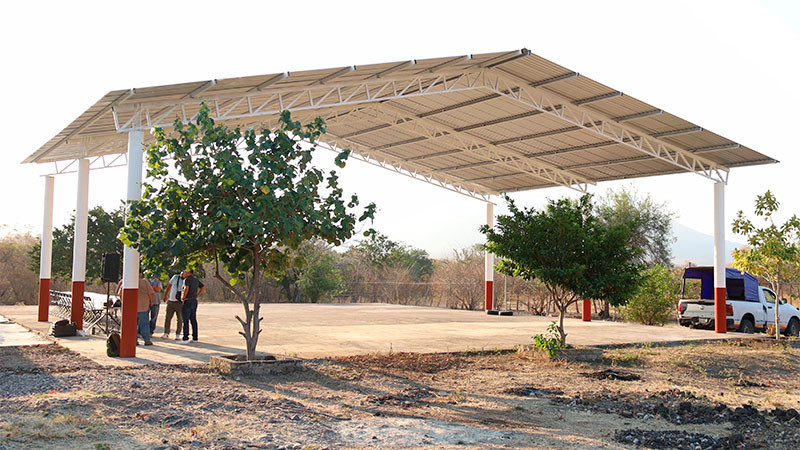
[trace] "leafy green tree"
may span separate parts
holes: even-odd
[[[433,273],[433,263],[426,251],[408,246],[392,240],[380,233],[374,233],[359,242],[352,250],[365,256],[373,267],[378,269],[399,268],[408,268],[413,281],[427,281]]]
[[[370,203],[359,216],[352,210],[360,204],[356,196],[346,199],[340,187],[336,171],[325,171],[311,165],[318,138],[325,132],[324,122],[319,118],[306,125],[292,120],[288,111],[281,114],[278,128],[261,130],[232,128],[217,124],[209,115],[208,107],[203,104],[194,122],[185,124],[176,119],[172,136],[160,128],[153,129],[155,143],[147,148],[148,182],[144,184],[142,201],[131,202],[127,222],[120,239],[140,251],[145,269],[163,271],[179,258],[195,268],[208,261],[214,263],[215,275],[240,300],[244,308],[244,319],[237,315],[246,343],[248,360],[254,358],[263,319],[260,315],[261,296],[257,294],[268,276],[279,276],[290,265],[292,253],[304,242],[315,238],[336,246],[351,237],[357,223],[373,218],[375,205]],[[343,151],[334,159],[338,167],[344,167],[350,151]],[[222,276],[222,269],[232,276],[229,281]]]
[[[303,269],[298,282],[301,292],[301,296],[306,300],[313,303],[317,303],[324,297],[330,297],[338,294],[344,291],[344,279],[340,270],[337,265],[337,258],[335,252],[329,249],[324,249],[321,251],[317,251],[307,255],[305,258]]]
[[[37,263],[35,271],[28,270],[26,263],[30,261],[29,254],[31,248],[37,243],[36,238],[27,232],[21,233],[16,231],[3,235],[0,239],[0,304],[15,304],[19,302],[27,304],[36,304],[38,290],[37,286],[38,280],[37,274],[39,268]]]
[[[344,291],[344,281],[342,273],[338,266],[339,255],[335,252],[324,241],[314,240],[302,243],[292,257],[291,266],[279,277],[278,281],[289,302],[309,301],[315,303],[324,297],[331,297]]]
[[[670,266],[672,258],[671,247],[675,239],[672,233],[672,221],[674,213],[669,211],[665,203],[657,203],[648,195],[641,198],[633,188],[623,187],[616,191],[609,189],[604,196],[594,200],[596,213],[601,222],[611,225],[618,225],[628,223],[635,224],[631,236],[631,244],[643,250],[635,257],[638,262],[651,266],[656,265]]]
[[[774,216],[781,205],[769,189],[765,194],[758,196],[755,203],[755,214],[763,220],[764,226],[759,228],[739,210],[733,225],[733,232],[746,235],[749,248],[736,249],[733,253],[734,258],[733,265],[739,270],[753,274],[769,282],[780,302],[782,285],[800,280],[800,220],[795,214],[780,226],[775,223]],[[780,340],[780,319],[778,304],[774,307],[775,315],[775,338]]]
[[[647,325],[662,325],[668,322],[671,318],[676,305],[676,297],[675,292],[679,289],[679,285],[668,268],[661,265],[656,265],[648,268],[643,272],[639,289],[625,307],[625,315],[627,319]]]
[[[125,216],[124,206],[107,212],[102,206],[98,206],[88,211],[87,244],[86,279],[88,283],[101,283],[102,257],[103,253],[116,253],[121,255],[123,251],[123,243],[118,239],[118,235],[124,224]],[[70,282],[72,275],[72,268],[75,216],[73,215],[68,223],[53,230],[53,239],[51,271],[53,276],[63,282]],[[29,268],[36,273],[39,272],[41,245],[41,241],[39,238],[29,252]]]
[[[501,259],[497,267],[503,273],[528,280],[537,279],[542,282],[550,293],[552,301],[559,313],[558,331],[564,344],[566,337],[563,321],[567,308],[582,298],[606,299],[613,305],[622,305],[633,295],[638,287],[640,265],[634,261],[639,249],[630,244],[630,234],[636,223],[625,223],[617,225],[605,225],[593,213],[589,195],[577,200],[566,199],[550,200],[545,208],[539,211],[533,208],[519,209],[511,198],[505,196],[510,214],[497,216],[497,225],[493,228],[482,226],[480,231],[486,235],[487,243],[486,248]]]

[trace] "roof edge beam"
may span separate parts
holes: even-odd
[[[397,64],[389,68],[382,71],[375,73],[366,79],[371,79],[375,78],[379,79],[387,75],[396,71],[400,70],[416,65],[416,60],[408,60],[410,61],[405,61]]]
[[[535,116],[543,113],[537,110],[533,110],[517,114],[483,122],[477,123],[455,128],[456,131],[460,132],[485,127],[529,117]]]
[[[572,104],[579,106],[591,103],[593,103],[613,98],[620,97],[624,95],[621,91],[615,91],[586,98],[573,101]]]
[[[538,87],[543,86],[565,80],[578,77],[580,76],[578,72],[570,72],[541,80],[530,83],[530,87]]]
[[[660,109],[654,109],[650,110],[631,114],[622,116],[612,117],[611,119],[616,122],[620,122],[620,123],[656,115],[660,115],[664,113],[664,111]]]
[[[284,72],[275,75],[251,89],[250,91],[260,91],[267,87],[280,81],[290,76],[290,72]]]
[[[693,127],[688,127],[686,128],[667,131],[655,133],[650,134],[650,136],[657,138],[676,136],[705,131],[702,127],[695,126]]]

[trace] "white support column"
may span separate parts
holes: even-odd
[[[494,305],[493,292],[494,268],[494,256],[491,252],[485,251],[485,310],[488,311],[495,309]],[[493,228],[493,203],[487,201],[486,206],[486,225]]]
[[[135,357],[136,349],[136,334],[139,267],[139,256],[136,250],[126,245],[124,249],[123,259],[122,302],[122,312],[120,357]],[[127,202],[141,200],[141,194],[144,142],[144,132],[137,130],[128,132],[128,143],[127,188],[126,198]]]
[[[715,309],[715,332],[724,334],[727,330],[726,298],[725,247],[725,226],[724,203],[724,194],[725,184],[717,181],[714,185],[714,287]]]
[[[85,281],[87,246],[89,174],[89,160],[84,158],[78,161],[77,200],[76,205],[73,248],[72,283],[72,298],[71,321],[77,324],[79,330],[83,328],[83,300],[85,288]]]
[[[142,170],[143,166],[143,146],[144,136],[142,131],[132,131],[128,133],[128,155],[127,188],[126,199],[128,202],[142,199],[141,198]],[[138,288],[139,270],[139,261],[138,252],[134,249],[126,245],[124,248],[123,267],[123,288],[128,289],[133,289]]]
[[[52,250],[53,230],[53,214],[54,176],[45,176],[44,208],[40,250],[40,277],[38,307],[38,321],[43,322],[47,322],[49,318],[49,295],[51,275]]]

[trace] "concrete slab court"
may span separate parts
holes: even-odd
[[[555,319],[536,316],[490,316],[484,312],[383,304],[264,304],[261,309],[265,320],[258,347],[258,351],[303,357],[318,357],[386,352],[450,352],[481,349],[509,349],[517,345],[531,344],[531,335],[545,332],[548,324]],[[244,339],[237,333],[242,329],[234,317],[242,312],[242,305],[234,303],[201,303],[198,312],[200,342],[182,346],[174,340],[174,332],[168,340],[161,339],[164,314],[160,316],[153,347],[137,346],[137,357],[128,359],[110,358],[105,355],[105,336],[99,335],[56,339],[60,344],[105,365],[168,364],[207,363],[211,354],[244,353]],[[583,346],[739,338],[748,336],[737,333],[721,335],[705,330],[694,330],[673,325],[657,327],[626,323],[601,321],[583,322],[579,319],[567,319],[565,323],[569,344]],[[41,334],[46,334],[50,324],[37,322],[37,306],[0,306],[0,314]]]
[[[15,323],[0,315],[0,347],[25,346],[48,344],[49,342],[41,337],[40,335],[33,333],[29,330]]]

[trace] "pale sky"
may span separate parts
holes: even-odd
[[[796,134],[800,96],[800,1],[686,1],[456,2],[303,2],[299,8],[296,2],[172,1],[123,2],[4,2],[0,8],[0,91],[3,140],[0,155],[0,185],[3,229],[41,231],[43,187],[42,175],[53,168],[19,163],[110,90],[221,78],[520,49],[524,47],[541,56],[781,161],[776,165],[732,169],[726,193],[727,239],[743,239],[730,234],[730,224],[740,208],[751,214],[755,196],[770,188],[782,203],[783,217],[800,212],[799,152]],[[344,187],[379,206],[374,227],[392,238],[423,249],[437,257],[482,240],[478,228],[485,219],[484,203],[353,160],[341,175]],[[599,193],[626,183],[670,206],[680,222],[701,232],[712,234],[713,183],[699,175],[685,174],[597,184],[591,191]],[[117,207],[125,191],[125,168],[91,171],[89,206]],[[63,224],[75,208],[76,177],[68,174],[56,177],[54,224]],[[569,189],[557,188],[514,194],[522,206],[539,206],[548,198],[573,195]]]

